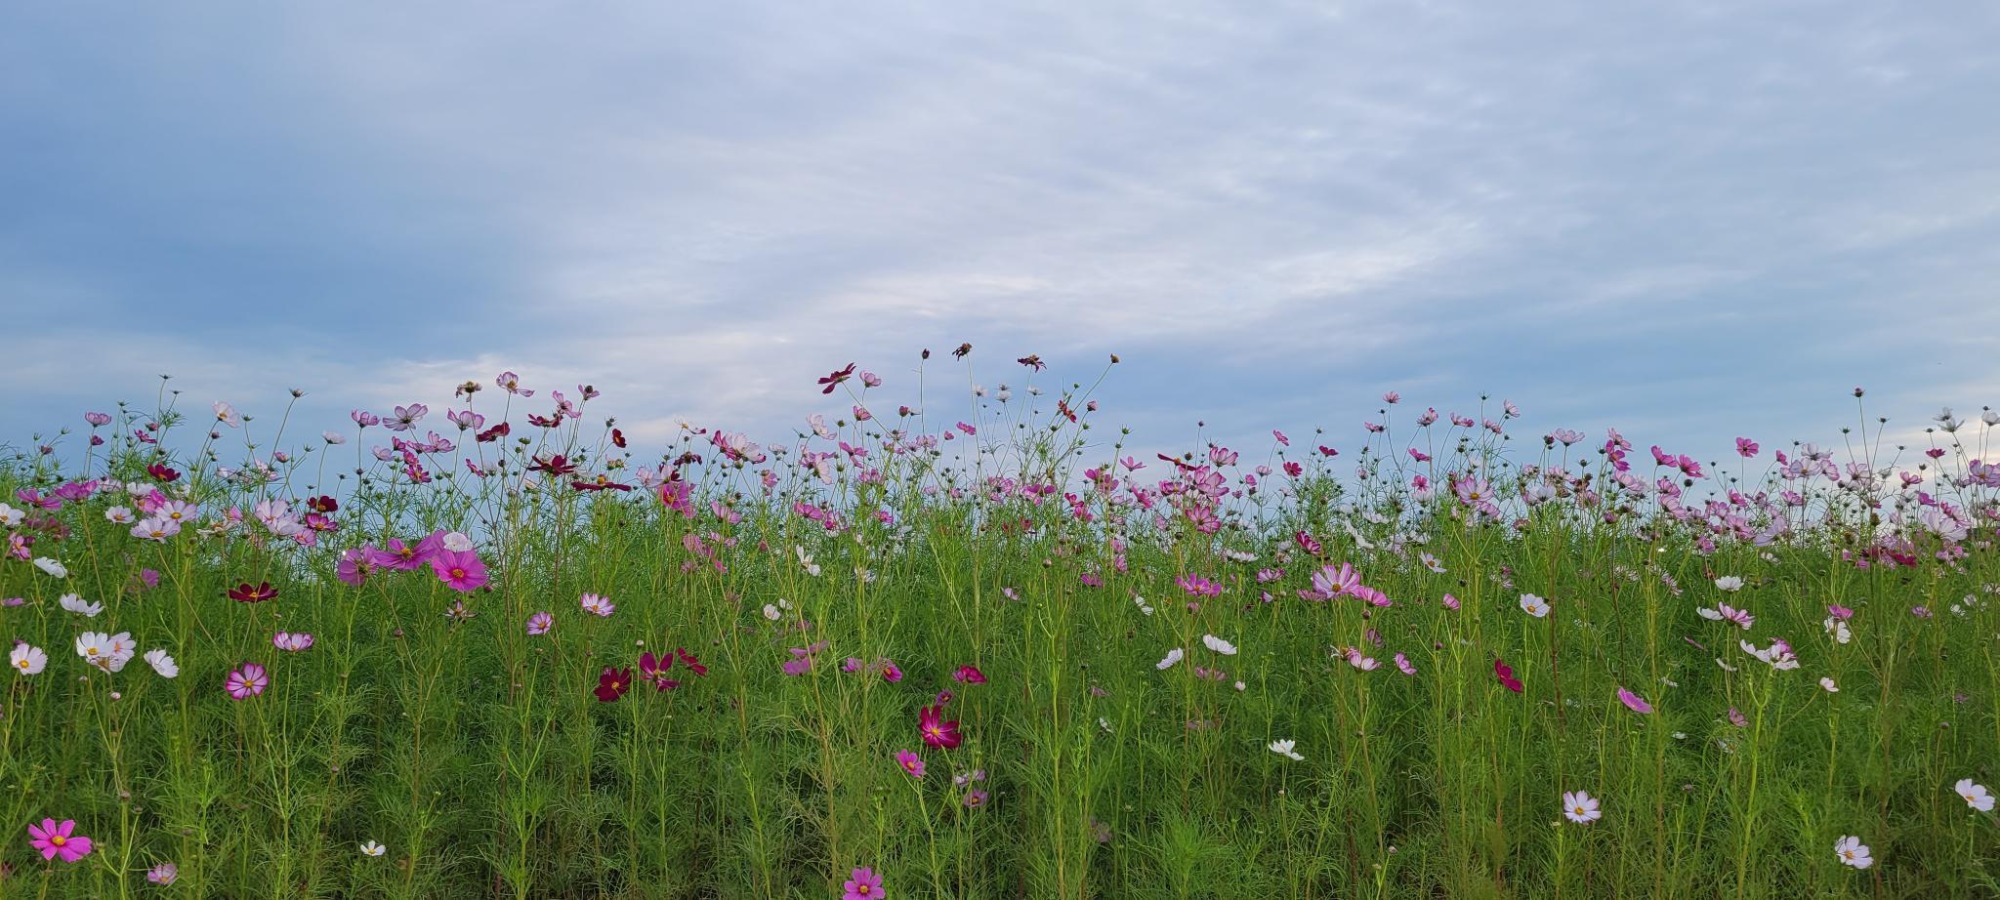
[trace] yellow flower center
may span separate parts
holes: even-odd
[[[49,841],[53,846],[60,847],[64,846],[67,842],[67,839],[63,836],[59,834],[50,837]]]

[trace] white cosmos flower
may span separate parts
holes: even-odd
[[[1861,842],[1857,836],[1842,836],[1837,842],[1834,848],[1838,859],[1844,864],[1857,869],[1868,869],[1873,863],[1869,847]]]
[[[1827,692],[1838,692],[1839,688],[1834,680],[1830,677],[1822,677],[1819,683]]]
[[[370,840],[360,845],[360,849],[363,854],[372,857],[379,857],[384,855],[386,851],[385,847],[374,840]]]
[[[1578,824],[1588,824],[1601,818],[1602,814],[1599,801],[1583,791],[1563,793],[1563,811],[1566,818]]]
[[[1270,743],[1268,747],[1271,751],[1295,761],[1301,761],[1305,758],[1294,751],[1296,741],[1291,739],[1279,739]]]
[[[45,668],[47,661],[46,653],[38,648],[25,643],[20,643],[15,646],[10,656],[10,663],[17,673],[24,676],[38,674]]]
[[[67,577],[69,571],[59,562],[51,558],[43,557],[38,557],[33,560],[33,564],[47,574],[59,579]]]
[[[1551,607],[1543,598],[1533,594],[1523,594],[1520,600],[1520,607],[1530,615],[1537,618],[1546,617],[1550,611]]]
[[[457,531],[448,532],[442,537],[441,542],[445,548],[457,552],[470,551],[474,549],[474,543],[469,536]]]
[[[1183,659],[1185,654],[1182,648],[1177,647],[1168,651],[1164,658],[1155,665],[1157,669],[1164,670],[1173,666]]]
[[[67,593],[59,596],[59,604],[63,609],[89,617],[94,617],[103,611],[102,604],[94,603],[85,600],[75,593]]]
[[[144,659],[160,676],[171,679],[177,676],[179,671],[176,661],[162,649],[155,649],[144,653]]]
[[[1829,617],[1823,623],[1827,632],[1834,637],[1837,643],[1846,645],[1851,639],[1851,631],[1844,621]]]
[[[1734,592],[1738,591],[1743,587],[1744,583],[1743,578],[1736,576],[1722,576],[1714,580],[1715,587],[1725,592]]]
[[[84,632],[75,640],[75,650],[85,661],[94,664],[102,664],[98,661],[109,656],[110,635],[98,632]]]
[[[1954,790],[1964,799],[1973,810],[1984,812],[1992,811],[1995,807],[1995,800],[1987,788],[1974,782],[1968,778],[1959,780],[1954,786]]]
[[[1203,643],[1209,650],[1222,655],[1233,655],[1237,654],[1237,648],[1225,640],[1210,634],[1204,634]]]

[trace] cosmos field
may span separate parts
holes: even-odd
[[[85,410],[5,465],[0,640],[12,646],[0,701],[0,897],[1275,897],[1988,896],[2000,891],[1992,785],[2000,740],[1999,461],[1985,443],[2000,416],[1935,415],[1926,445],[1887,446],[1857,389],[1859,433],[1823,448],[1782,435],[1716,435],[1736,452],[1699,460],[1635,434],[1525,431],[1515,402],[1384,397],[1374,421],[1325,431],[1277,429],[1254,445],[1157,448],[1111,424],[1086,379],[1066,382],[1034,356],[982,363],[994,385],[939,400],[850,364],[799,388],[796,433],[752,436],[692,423],[665,445],[629,440],[595,389],[489,374],[440,396],[323,423],[294,420],[283,389]]]

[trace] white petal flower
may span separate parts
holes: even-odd
[[[1738,591],[1743,587],[1744,583],[1743,578],[1736,576],[1723,576],[1715,579],[1714,583],[1716,588],[1726,592],[1734,592]]]
[[[160,676],[171,679],[177,676],[179,671],[176,661],[163,649],[155,649],[149,651],[144,655],[144,659]]]
[[[1234,655],[1238,652],[1235,646],[1220,638],[1206,633],[1203,637],[1203,643],[1209,650],[1222,655]]]
[[[384,855],[386,851],[385,847],[375,841],[371,840],[360,845],[360,849],[363,854],[372,857],[379,857]]]
[[[1857,836],[1842,836],[1835,845],[1836,856],[1842,863],[1857,869],[1868,869],[1873,863],[1869,847],[1861,842]]]
[[[88,602],[75,593],[67,593],[59,596],[59,604],[63,609],[89,617],[94,617],[104,610],[102,604]]]
[[[1551,608],[1548,602],[1535,594],[1523,594],[1520,600],[1520,607],[1530,615],[1537,618],[1547,617]]]
[[[1183,649],[1176,647],[1167,652],[1164,658],[1155,665],[1157,669],[1164,670],[1173,666],[1183,659],[1185,654]]]
[[[1830,677],[1822,677],[1819,683],[1827,692],[1838,692],[1839,689],[1834,679]]]
[[[67,577],[68,571],[61,563],[53,559],[45,557],[38,557],[33,560],[33,564],[49,575],[59,579]]]
[[[1954,785],[1954,789],[1968,804],[1974,811],[1989,812],[1995,808],[1995,800],[1987,788],[1974,782],[1968,778],[1959,781]]]
[[[17,673],[24,676],[39,674],[46,667],[47,657],[44,651],[25,643],[20,643],[15,646],[10,656],[10,663]]]
[[[1271,742],[1267,747],[1273,752],[1296,761],[1301,761],[1304,757],[1294,751],[1296,741],[1291,739],[1282,739]]]
[[[1588,824],[1601,818],[1602,814],[1599,801],[1583,791],[1563,793],[1563,811],[1566,818],[1578,824]]]

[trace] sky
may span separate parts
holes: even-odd
[[[2000,7],[1986,4],[1681,3],[1605,8],[1575,3],[1279,2],[551,4],[484,1],[416,4],[6,4],[0,16],[0,443],[24,447],[122,399],[148,409],[168,373],[186,410],[224,399],[269,421],[302,389],[293,418],[307,435],[347,425],[348,410],[425,401],[439,426],[453,386],[513,369],[529,387],[603,390],[597,409],[658,449],[682,420],[781,440],[839,405],[814,380],[852,361],[882,376],[884,403],[915,403],[919,350],[935,351],[923,374],[927,412],[971,408],[967,385],[1025,384],[1015,357],[1039,354],[1046,389],[1104,378],[1098,428],[1165,449],[1216,439],[1255,453],[1277,427],[1354,448],[1390,389],[1404,397],[1399,417],[1519,404],[1526,438],[1563,426],[1719,459],[1736,436],[1840,445],[1840,429],[1889,416],[1890,439],[1915,441],[1942,406],[1972,419],[2000,390]],[[971,341],[970,368],[946,351]]]

